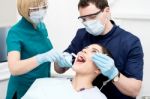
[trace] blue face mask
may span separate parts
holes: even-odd
[[[83,23],[87,32],[95,36],[97,36],[104,32],[104,28],[105,28],[103,24],[98,20],[89,20],[91,21],[87,21]]]
[[[42,20],[43,22],[44,17],[46,13],[46,9],[41,9],[37,11],[35,11],[30,13],[30,20],[35,24],[39,24]]]

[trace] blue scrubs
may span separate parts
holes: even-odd
[[[140,80],[142,80],[143,76],[143,52],[141,44],[139,38],[132,34],[126,31],[115,25],[114,25],[111,31],[105,35],[95,36],[92,35],[87,32],[86,31],[84,28],[78,30],[76,35],[69,46],[65,51],[70,53],[74,53],[76,54],[80,51],[85,47],[89,45],[94,43],[98,43],[102,45],[108,49],[112,54],[112,55],[114,58],[115,64],[119,71],[124,75],[128,77],[134,78]],[[103,87],[102,92],[106,95],[108,99],[134,99],[136,98],[129,97],[125,95],[124,95],[116,88],[112,82],[109,83]],[[92,83],[98,86],[100,89],[102,82],[103,79],[104,81],[105,77],[101,75]]]
[[[36,55],[42,53],[49,51],[51,48],[52,50],[52,45],[49,39],[47,38],[48,36],[47,30],[44,24],[45,23],[41,23],[39,27],[36,29],[34,28],[32,24],[28,22],[25,18],[22,18],[20,21],[9,30],[7,38],[7,48],[8,52],[15,51],[19,51],[21,55],[21,60],[27,59]],[[6,99],[14,99],[12,98],[15,94],[17,95],[17,99],[20,99],[26,92],[31,85],[37,78],[50,77],[50,64],[51,63],[47,62],[42,64],[41,65],[29,72],[25,74],[17,76],[12,76],[10,77],[8,86]]]

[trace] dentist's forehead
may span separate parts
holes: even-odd
[[[92,14],[100,10],[100,9],[97,8],[94,4],[90,3],[89,6],[83,8],[81,7],[80,6],[79,11],[81,16]]]

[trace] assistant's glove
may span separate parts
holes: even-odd
[[[93,55],[92,58],[93,61],[96,65],[101,71],[104,76],[106,76],[111,80],[119,73],[117,68],[115,67],[114,60],[108,56],[104,54],[98,53],[97,53]]]
[[[56,61],[58,63],[59,67],[69,67],[67,68],[72,67],[72,55],[67,52],[65,52],[61,54],[60,55],[59,59],[58,57]]]
[[[36,55],[35,57],[38,63],[38,65],[39,65],[45,62],[54,62],[58,59],[60,58],[60,54],[56,51],[53,49],[50,50],[50,51],[40,54]]]

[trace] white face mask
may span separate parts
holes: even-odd
[[[45,9],[39,9],[39,10],[31,12],[29,17],[31,21],[35,24],[37,24],[41,22],[42,21],[43,21],[45,14],[46,16],[46,11],[48,10]]]
[[[89,20],[91,21],[87,21],[83,23],[87,32],[95,36],[97,36],[104,32],[105,27],[104,26],[99,20]]]

